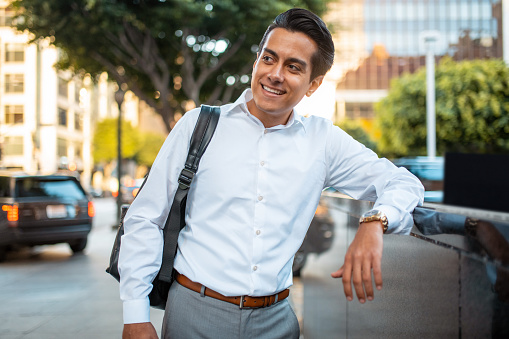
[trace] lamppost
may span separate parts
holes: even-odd
[[[435,86],[435,44],[439,39],[440,32],[436,31],[425,31],[421,33],[421,39],[423,40],[426,53],[426,80],[427,90],[426,94],[427,134],[427,154],[430,159],[436,158],[436,129]]]
[[[122,201],[121,190],[122,159],[121,150],[122,150],[121,143],[121,133],[122,111],[122,104],[124,100],[125,91],[122,88],[120,82],[118,85],[118,89],[115,93],[115,99],[117,103],[118,107],[117,133],[117,166],[118,192],[116,200],[117,206],[117,225],[113,225],[113,227],[117,227],[120,221]]]

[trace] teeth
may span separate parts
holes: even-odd
[[[284,92],[272,89],[269,88],[262,85],[262,88],[267,91],[271,93],[277,94],[278,95],[282,95]]]

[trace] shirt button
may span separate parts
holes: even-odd
[[[260,229],[259,231],[258,229],[256,232],[256,235],[260,235],[261,233]]]
[[[266,128],[264,131],[264,134],[267,134],[268,132],[268,130]]]
[[[257,266],[254,266],[253,269],[253,271],[256,271],[258,269]]]
[[[265,164],[264,160],[263,162],[262,160],[260,163],[261,166],[264,166]]]
[[[263,200],[263,196],[258,196],[258,201],[262,201]]]

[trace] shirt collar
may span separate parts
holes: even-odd
[[[228,114],[243,112],[248,115],[254,117],[249,111],[246,103],[253,99],[253,95],[251,89],[247,88],[234,103],[228,112]],[[280,125],[269,128],[272,129],[284,129],[289,128],[293,126],[301,126],[305,133],[305,126],[303,121],[303,117],[297,113],[295,108],[294,108],[288,121],[285,125]]]

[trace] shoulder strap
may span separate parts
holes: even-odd
[[[202,105],[199,117],[191,138],[189,151],[185,166],[180,175],[178,181],[178,187],[163,232],[164,234],[164,246],[162,264],[159,273],[159,279],[165,281],[170,282],[172,278],[172,274],[175,252],[176,254],[178,236],[181,230],[185,225],[185,211],[188,191],[192,181],[198,169],[199,162],[209,143],[213,135],[220,116],[220,108],[215,106],[210,106]]]

